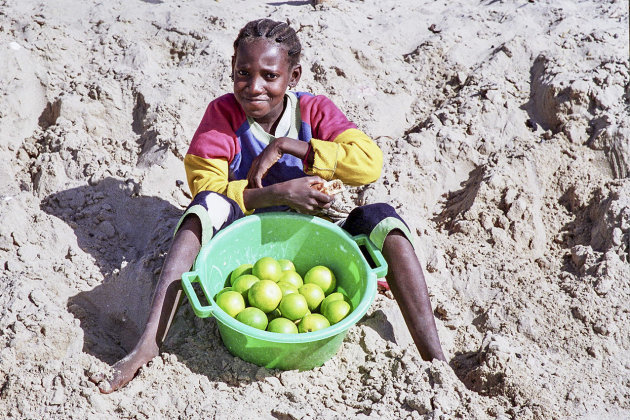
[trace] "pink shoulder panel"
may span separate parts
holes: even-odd
[[[357,128],[355,124],[349,121],[345,115],[338,109],[332,101],[325,96],[321,95],[314,96],[306,95],[300,95],[300,109],[302,121],[310,125],[312,132],[312,137],[321,140],[332,141],[341,133],[348,129]]]
[[[194,134],[187,153],[206,159],[224,158],[231,162],[235,155],[240,152],[240,146],[236,133],[241,126],[246,120],[245,114],[235,99],[233,94],[226,94],[216,99],[209,104],[199,126]]]

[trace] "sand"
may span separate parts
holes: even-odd
[[[630,154],[628,1],[442,1],[420,0],[382,1],[275,1],[30,1],[2,0],[0,8],[0,412],[9,418],[66,419],[134,418],[419,419],[611,419],[630,418]],[[447,362],[422,362],[391,295],[379,294],[365,317],[350,330],[338,354],[319,368],[307,372],[266,370],[231,356],[221,342],[214,319],[197,319],[187,304],[181,308],[162,352],[126,388],[105,396],[86,378],[126,355],[142,331],[154,285],[179,215],[191,199],[181,161],[208,102],[231,89],[229,74],[232,41],[241,25],[260,16],[289,21],[299,32],[304,48],[300,90],[326,94],[381,146],[386,156],[382,178],[377,183],[341,193],[338,211],[377,201],[390,202],[408,220],[427,279]]]

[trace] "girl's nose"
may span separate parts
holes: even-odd
[[[254,94],[259,94],[264,92],[264,81],[261,77],[257,77],[255,76],[250,79],[249,88],[251,93]]]

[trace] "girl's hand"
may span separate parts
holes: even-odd
[[[253,161],[247,174],[248,188],[262,188],[262,179],[268,171],[284,154],[281,147],[282,145],[280,139],[277,139],[270,143]]]
[[[332,205],[333,197],[323,193],[312,187],[315,184],[324,183],[323,179],[317,176],[312,176],[294,179],[273,185],[274,192],[280,204],[286,205],[302,213],[311,214],[315,214],[320,212],[324,209],[328,209]]]
[[[304,159],[308,151],[309,143],[287,137],[279,137],[269,144],[253,161],[248,172],[247,178],[249,188],[262,188],[262,180],[270,168],[286,153],[294,156],[301,160]]]

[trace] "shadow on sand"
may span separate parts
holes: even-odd
[[[75,264],[84,266],[81,278],[91,284],[99,282],[93,289],[80,292],[68,299],[67,308],[79,322],[84,334],[83,351],[110,365],[127,355],[138,341],[148,317],[153,291],[158,279],[164,257],[169,248],[175,227],[183,211],[162,198],[138,195],[138,184],[107,177],[96,184],[69,189],[48,196],[42,203],[42,210],[61,219],[74,229],[80,249],[91,255],[100,274],[94,272],[94,266],[72,255],[66,256]],[[235,377],[240,382],[250,382],[258,378],[271,375],[273,371],[260,371],[260,367],[234,359],[223,346],[213,318],[197,319],[184,298],[165,343],[163,350],[176,355],[191,371],[208,376],[212,379],[222,378],[223,366],[232,364],[240,372],[228,376],[226,382],[231,383]],[[210,358],[204,357],[209,351],[215,354]]]
[[[42,203],[42,210],[61,219],[71,226],[76,234],[78,246],[92,257],[101,275],[94,273],[93,265],[85,264],[85,259],[74,259],[73,254],[67,257],[76,265],[83,265],[82,277],[87,278],[90,284],[102,278],[102,282],[91,290],[81,292],[68,299],[67,308],[81,323],[84,334],[83,351],[94,356],[107,363],[112,363],[125,355],[133,346],[141,333],[148,314],[151,296],[161,266],[162,256],[166,252],[173,230],[182,211],[162,198],[137,195],[138,187],[133,181],[126,182],[112,178],[106,178],[96,184],[69,189],[48,196]]]

